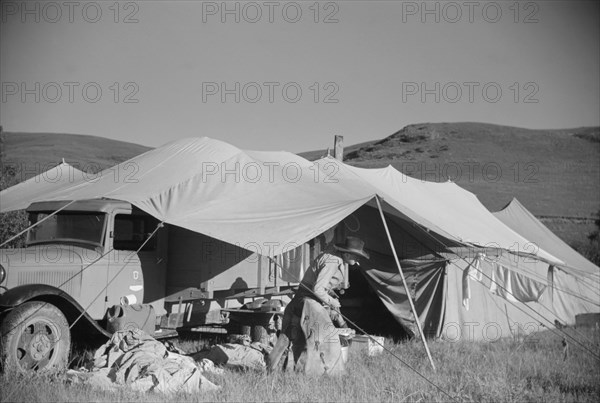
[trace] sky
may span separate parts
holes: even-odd
[[[346,145],[383,138],[412,123],[475,121],[537,129],[600,126],[600,1],[430,1],[296,1],[219,2],[181,1],[5,1],[1,3],[0,68],[2,87],[0,122],[5,131],[73,133],[101,136],[155,147],[180,138],[206,136],[222,140],[244,149],[305,151],[332,147],[333,135],[343,135]]]

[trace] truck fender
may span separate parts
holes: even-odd
[[[62,311],[72,328],[72,332],[86,334],[91,337],[94,333],[98,336],[111,337],[111,334],[101,327],[98,324],[92,317],[87,314],[82,306],[66,292],[50,285],[38,284],[28,284],[15,287],[0,295],[0,311],[4,311],[9,310],[23,303],[30,301],[44,301],[52,304]],[[77,323],[73,324],[77,319]]]

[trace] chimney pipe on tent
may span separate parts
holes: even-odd
[[[343,136],[337,135],[335,135],[334,140],[334,158],[340,160],[338,161],[343,161],[343,148],[344,150],[343,143]]]

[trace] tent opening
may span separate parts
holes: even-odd
[[[394,317],[386,307],[368,281],[362,270],[350,270],[349,274],[351,287],[345,293],[341,298],[342,313],[351,321],[367,333],[388,337],[396,341],[400,341],[408,339],[412,336]]]

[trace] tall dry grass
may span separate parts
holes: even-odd
[[[67,385],[63,373],[24,375],[5,373],[0,376],[0,400],[5,401],[85,401],[108,402],[155,402],[166,401],[197,402],[214,401],[218,402],[309,401],[377,402],[384,401],[481,401],[485,402],[570,401],[600,401],[600,361],[585,350],[572,345],[565,359],[561,337],[548,331],[520,340],[501,340],[497,342],[430,342],[431,351],[437,367],[436,374],[431,370],[422,346],[418,341],[395,344],[386,342],[386,348],[435,384],[450,397],[427,382],[390,353],[371,357],[355,351],[350,352],[347,375],[339,378],[315,378],[293,373],[279,373],[271,375],[260,372],[241,372],[226,370],[223,375],[207,374],[208,379],[223,387],[220,391],[205,394],[164,396],[156,393],[137,393],[125,389],[113,392],[95,390],[86,385]],[[588,349],[600,355],[600,336],[597,330],[578,331],[567,329],[575,337],[583,341]],[[186,342],[179,345],[190,353],[198,350],[198,344]]]

